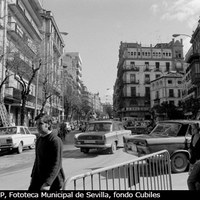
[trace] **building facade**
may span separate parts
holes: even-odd
[[[181,104],[182,100],[182,84],[183,74],[171,71],[160,77],[152,81],[151,82],[151,93],[150,91],[151,97],[151,108],[157,105],[161,105],[162,103],[166,102],[172,105],[178,106]]]
[[[114,109],[117,113],[119,118],[127,117],[131,117],[142,120],[143,119],[150,119],[151,117],[150,110],[151,106],[150,104],[151,100],[150,96],[151,89],[150,82],[162,76],[168,72],[173,70],[174,71],[183,72],[184,68],[183,47],[182,40],[178,41],[173,40],[168,43],[159,43],[154,46],[150,45],[150,47],[142,47],[142,45],[137,43],[125,43],[121,42],[119,50],[119,59],[118,66],[117,77],[114,88],[114,92],[113,101]]]
[[[77,52],[66,52],[68,53],[64,53],[63,60],[63,65],[67,70],[72,77],[76,85],[76,89],[77,95],[79,95],[80,97],[82,88],[81,86],[82,78],[82,60],[80,54]]]
[[[54,82],[54,88],[52,88],[53,95],[47,104],[46,109],[47,112],[57,116],[63,111],[62,102],[62,93],[60,81],[62,63],[60,58],[63,52],[64,43],[54,19],[52,13],[43,9],[40,0],[1,0],[1,19],[0,23],[2,28],[0,30],[0,49],[2,49],[1,53],[3,57],[1,64],[1,77],[5,77],[5,73],[10,76],[6,82],[5,89],[0,95],[3,96],[3,100],[8,112],[11,124],[20,124],[20,110],[22,103],[21,93],[22,87],[18,81],[18,72],[16,68],[15,57],[20,63],[20,67],[24,72],[23,78],[26,85],[30,79],[32,69],[40,66],[40,71],[31,83],[29,92],[26,103],[25,124],[29,126],[29,122],[32,121],[41,108],[44,97],[44,91],[42,85],[44,81],[44,74],[49,74],[48,81],[49,83]]]
[[[183,97],[185,108],[185,115],[191,118],[194,118],[199,119],[200,117],[200,109],[199,111],[200,103],[200,47],[200,19],[196,28],[191,37],[191,41],[192,45],[191,47],[188,51],[186,55],[185,60],[186,61],[188,65],[184,79],[186,80],[187,85],[185,85],[183,92]]]

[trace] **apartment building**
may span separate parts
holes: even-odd
[[[14,57],[19,59],[22,64],[27,72],[31,71],[31,67],[37,64],[36,58],[37,52],[37,44],[41,42],[42,38],[39,30],[41,29],[42,25],[42,19],[39,13],[42,8],[40,2],[37,0],[30,1],[20,0],[8,0],[6,1],[1,1],[1,5],[4,7],[3,12],[4,10],[3,19],[4,23],[3,32],[4,30],[3,38],[5,47],[3,56],[4,62],[2,67],[5,73],[5,68],[10,69],[6,72],[10,75],[5,87],[5,91],[3,91],[3,99],[6,106],[12,123],[19,124],[20,122],[21,93],[21,86],[17,80],[16,72],[14,67],[7,67],[12,62]],[[26,122],[28,123],[29,119],[33,119],[34,115],[35,107],[35,99],[36,81],[31,84],[30,90],[31,90],[28,97],[26,107],[27,111],[26,116]],[[25,81],[28,80],[28,73],[23,77]]]
[[[150,45],[150,47],[142,47],[142,45],[137,43],[125,43],[121,42],[119,50],[119,59],[118,66],[117,77],[114,88],[114,92],[113,101],[114,109],[117,113],[120,118],[127,117],[131,117],[142,120],[143,119],[150,119],[151,117],[150,110],[151,106],[150,101],[151,103],[151,87],[150,82],[166,74],[167,72],[171,71],[184,72],[183,45],[182,40],[172,41],[168,43],[159,43],[154,46]]]
[[[150,99],[151,103],[151,108],[157,105],[161,105],[162,103],[167,102],[172,105],[179,106],[182,101],[182,84],[183,74],[179,73],[175,71],[171,71],[160,77],[152,81],[151,82],[151,93],[150,91],[151,97]]]
[[[40,72],[40,79],[41,83],[46,76],[48,81],[48,86],[51,88],[50,92],[52,97],[49,98],[45,108],[46,112],[50,114],[58,120],[64,115],[64,111],[63,98],[64,98],[63,91],[63,63],[62,58],[64,51],[64,47],[65,45],[63,40],[62,35],[57,25],[54,17],[52,12],[47,10],[43,9],[40,14],[42,18],[43,25],[42,26],[41,34],[43,38],[41,45],[42,58],[42,66]],[[43,91],[42,85],[40,83],[38,93],[39,101],[40,106],[44,100],[42,95]]]
[[[183,98],[185,109],[185,115],[191,118],[192,117],[198,119],[200,118],[200,110],[198,109],[200,105],[200,61],[199,63],[200,57],[200,50],[199,46],[200,42],[200,20],[199,20],[196,28],[191,37],[191,41],[192,45],[190,49],[188,51],[185,57],[185,60],[188,65],[185,76],[184,75],[185,85],[183,92]]]
[[[66,52],[68,53],[64,53],[63,58],[63,65],[64,67],[72,77],[74,82],[76,86],[75,85],[76,93],[79,95],[81,95],[81,91],[82,89],[81,85],[82,79],[82,60],[80,54],[77,52]]]
[[[0,48],[3,56],[3,60],[0,65],[1,69],[1,78],[5,73],[5,69],[8,69],[9,77],[8,81],[6,82],[5,89],[2,94],[4,103],[5,104],[10,118],[10,122],[17,124],[20,124],[20,108],[22,104],[21,93],[22,87],[17,80],[17,72],[14,66],[11,65],[14,58],[18,59],[23,67],[24,73],[23,79],[28,82],[30,73],[33,66],[35,67],[41,64],[40,70],[37,77],[31,82],[30,91],[26,103],[25,123],[29,126],[29,121],[33,120],[35,116],[41,108],[42,103],[44,99],[42,85],[44,78],[44,74],[49,74],[49,83],[54,82],[53,94],[45,110],[55,116],[56,116],[63,112],[62,101],[62,92],[59,81],[60,80],[62,63],[60,58],[63,52],[64,43],[52,14],[50,11],[45,11],[42,7],[40,0],[0,0],[1,12],[1,19],[0,23],[1,27],[0,32]]]

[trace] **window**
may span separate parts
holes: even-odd
[[[150,98],[150,87],[145,87],[145,96]]]
[[[180,50],[176,50],[175,53],[175,57],[177,58],[181,58],[181,51]]]
[[[158,74],[156,74],[156,79],[160,77],[160,75]]]
[[[168,80],[168,84],[172,84],[172,80]]]
[[[145,62],[145,70],[149,70],[149,62]]]
[[[158,99],[159,99],[159,91],[156,91],[156,95],[155,98]]]
[[[155,63],[156,67],[156,70],[159,70],[160,64],[161,63],[157,62]]]
[[[20,128],[20,134],[25,134],[25,132],[23,128]]]
[[[180,99],[181,95],[181,90],[179,88],[178,92],[178,96]]]
[[[170,69],[170,63],[168,62],[166,62],[166,71],[169,71]]]
[[[173,89],[169,89],[169,97],[174,97],[174,90]]]
[[[136,96],[136,87],[131,87],[131,95],[132,97]]]
[[[131,83],[136,82],[136,75],[134,74],[130,74],[130,81]]]
[[[150,83],[150,75],[149,74],[145,74],[145,83]]]

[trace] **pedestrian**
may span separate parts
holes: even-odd
[[[64,143],[66,135],[68,132],[68,131],[66,127],[66,125],[63,121],[60,125],[58,132],[58,135]]]
[[[193,124],[192,126],[191,124],[191,130],[192,134],[189,151],[190,151],[190,163],[189,176],[187,180],[188,188],[190,190],[200,190],[200,137],[199,128],[197,124]]]
[[[35,154],[35,159],[31,175],[31,182],[29,187],[29,191],[49,190],[54,191],[61,190],[64,183],[65,177],[64,172],[62,166],[62,142],[60,138],[54,133],[52,131],[52,119],[49,115],[45,114],[40,114],[35,118],[38,131],[41,136],[37,139],[36,144]]]

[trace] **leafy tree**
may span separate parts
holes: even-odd
[[[105,111],[107,115],[108,115],[110,119],[113,117],[113,109],[111,104],[107,104],[106,106],[105,104]]]

